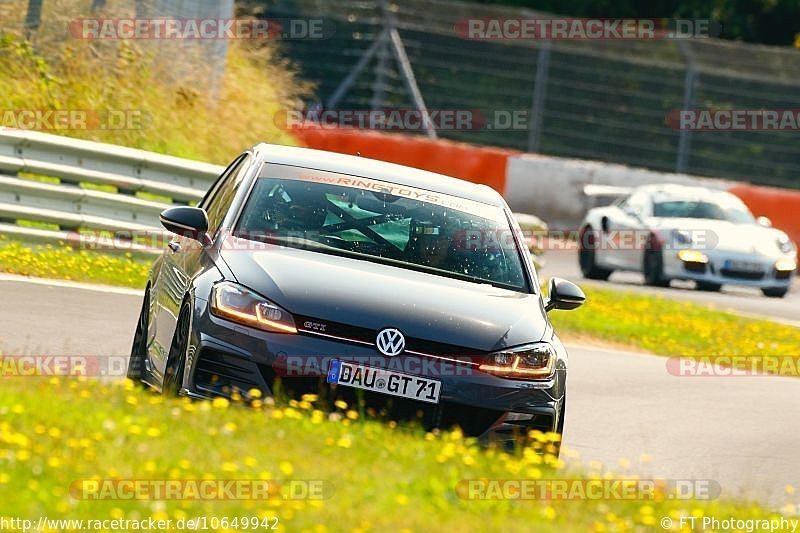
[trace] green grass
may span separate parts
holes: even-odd
[[[27,276],[62,279],[111,285],[144,288],[152,259],[142,257],[135,257],[130,254],[107,255],[87,250],[78,250],[63,246],[43,245],[27,245],[17,241],[0,238],[0,271]]]
[[[550,313],[559,335],[587,335],[615,343],[626,344],[661,355],[690,357],[742,355],[753,356],[800,356],[800,329],[774,322],[743,317],[707,306],[673,300],[658,296],[642,295],[638,293],[586,287],[587,303],[576,311],[556,311]]]
[[[566,471],[563,462],[529,448],[513,455],[479,447],[456,431],[430,435],[409,427],[361,418],[345,406],[328,412],[316,409],[311,400],[278,407],[167,399],[141,389],[128,382],[101,382],[64,378],[5,378],[0,391],[0,494],[3,515],[37,520],[39,516],[76,519],[230,517],[277,517],[282,531],[645,531],[658,530],[661,517],[702,516],[749,518],[775,518],[779,515],[752,504],[713,500],[573,500],[567,501],[471,500],[460,497],[456,489],[461,480],[481,479],[498,480],[633,477],[627,472]],[[273,479],[281,488],[272,499],[256,501],[230,500],[91,500],[70,497],[70,486],[81,480],[202,480]],[[322,484],[324,499],[286,499],[279,496],[291,482],[312,481]]]

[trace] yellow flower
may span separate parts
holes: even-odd
[[[347,409],[348,406],[346,402],[341,400],[336,400],[334,403],[335,407],[336,407],[343,410]]]
[[[281,461],[279,464],[279,468],[282,473],[287,476],[289,476],[294,472],[293,467],[291,463],[287,461]]]
[[[556,515],[556,513],[555,509],[551,506],[546,506],[542,511],[542,516],[547,519],[551,520],[555,519]]]
[[[400,494],[395,497],[395,499],[396,503],[403,506],[408,504],[408,497],[404,494]]]
[[[223,409],[228,407],[230,403],[228,399],[223,397],[217,397],[212,400],[212,407],[216,408],[220,408]]]
[[[337,442],[337,446],[344,448],[350,448],[352,444],[352,440],[348,437],[346,436],[342,436]]]

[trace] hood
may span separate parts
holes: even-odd
[[[410,337],[483,351],[490,351],[541,340],[548,323],[538,295],[512,291],[485,284],[478,284],[361,260],[311,251],[259,243],[260,251],[245,251],[239,239],[229,237],[240,243],[233,242],[220,253],[238,282],[265,296],[294,314],[376,330],[393,326]]]
[[[733,252],[750,254],[754,253],[772,257],[782,255],[777,243],[778,239],[787,237],[782,231],[752,223],[735,223],[730,221],[692,218],[658,218],[654,217],[649,220],[651,227],[667,232],[674,230],[682,230],[689,231],[696,238],[705,239],[705,243],[699,245],[698,248],[712,249]]]

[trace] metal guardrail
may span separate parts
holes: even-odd
[[[82,248],[98,248],[104,251],[118,251],[144,254],[161,252],[163,246],[147,245],[150,236],[157,238],[166,234],[159,222],[159,212],[171,206],[197,203],[225,167],[139,150],[36,132],[0,128],[0,233],[27,241],[61,242]],[[533,232],[545,230],[547,226],[535,216],[516,214],[523,231]]]
[[[36,132],[0,128],[0,233],[29,240],[91,243],[93,238],[102,233],[114,242],[108,249],[141,252],[154,251],[150,247],[130,240],[132,235],[162,234],[157,214],[169,206],[197,203],[224,167],[128,148]]]

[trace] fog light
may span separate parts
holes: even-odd
[[[685,262],[698,263],[708,263],[708,257],[703,253],[698,251],[692,250],[682,250],[678,252],[678,256],[681,260]]]
[[[794,271],[797,267],[797,262],[793,259],[781,259],[776,262],[775,267],[776,271]]]

